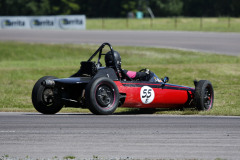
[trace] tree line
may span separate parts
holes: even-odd
[[[0,16],[33,15],[68,15],[85,14],[89,18],[112,17],[117,18],[121,18],[126,17],[131,13],[135,13],[138,11],[143,11],[145,18],[150,16],[148,8],[151,9],[155,17],[169,17],[174,16],[197,17],[212,17],[227,16],[236,17],[240,16],[240,0],[0,0]]]

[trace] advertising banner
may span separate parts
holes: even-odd
[[[52,29],[86,29],[86,19],[85,15],[69,15],[65,16],[3,16],[1,17],[0,15],[0,28],[5,29]]]
[[[26,17],[16,16],[13,17],[8,16],[4,17],[0,17],[1,27],[2,28],[7,28],[22,29],[20,28],[25,29],[30,28],[29,21],[30,20]]]
[[[58,28],[56,21],[56,17],[54,16],[35,16],[33,17],[29,17],[30,21],[30,24],[31,28],[36,29],[46,29],[44,28],[48,29],[46,28],[53,29]]]
[[[57,22],[60,24],[58,24],[60,28],[65,29],[85,29],[86,23],[85,16],[81,15],[83,16],[79,16],[75,15],[77,16],[57,16]]]

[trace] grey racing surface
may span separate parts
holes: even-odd
[[[105,159],[146,159],[214,159],[218,158],[223,159],[239,159],[240,155],[240,117],[194,116],[149,115],[122,115],[100,116],[84,114],[67,114],[45,115],[34,113],[0,113],[0,155],[8,155],[11,157],[49,158],[56,157],[62,158],[68,156],[73,156],[82,159],[90,159],[94,157]]]
[[[0,41],[19,41],[35,43],[57,43],[80,44],[95,44],[100,45],[105,42],[108,42],[114,46],[118,45],[123,46],[142,46],[166,48],[174,48],[178,49],[200,51],[205,52],[209,52],[221,54],[236,55],[240,56],[240,33],[228,33],[206,32],[197,32],[175,31],[119,31],[85,30],[81,31],[77,30],[28,30],[0,29]]]

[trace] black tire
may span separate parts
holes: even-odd
[[[110,79],[106,77],[101,77],[99,78],[93,79],[86,87],[85,97],[86,99],[86,104],[91,112],[94,114],[101,115],[106,115],[113,114],[117,107],[118,107],[119,99],[119,92],[117,87],[115,83]]]
[[[197,84],[195,88],[195,95],[194,99],[195,103],[197,109],[201,111],[206,111],[212,109],[214,100],[214,92],[213,87],[210,81],[206,80],[200,80]]]
[[[46,87],[42,85],[43,80],[56,79],[56,77],[50,76],[46,76],[39,79],[34,86],[32,92],[32,102],[35,109],[39,112],[45,114],[54,114],[58,112],[62,109],[63,105],[62,106],[60,99],[56,96],[58,95],[54,95],[52,87]]]

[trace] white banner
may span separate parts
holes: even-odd
[[[75,15],[77,16],[57,16],[57,22],[60,24],[58,24],[60,28],[65,29],[85,29],[85,25],[86,27],[85,22],[86,24],[85,16],[79,16]]]
[[[12,29],[10,28],[17,29],[86,29],[86,19],[85,15],[70,15],[66,16],[3,16],[1,17],[0,15],[0,28],[5,29]]]
[[[34,16],[35,17],[29,17],[30,21],[30,24],[31,28],[36,29],[43,29],[47,28],[51,29],[54,28],[52,29],[58,28],[56,21],[56,20],[55,16],[42,16],[38,17]]]
[[[2,28],[12,28],[17,29],[15,28],[19,29],[22,28],[27,29],[25,28],[30,28],[29,21],[29,19],[27,17],[17,16],[12,17],[8,16],[4,17],[0,17],[1,27]]]

